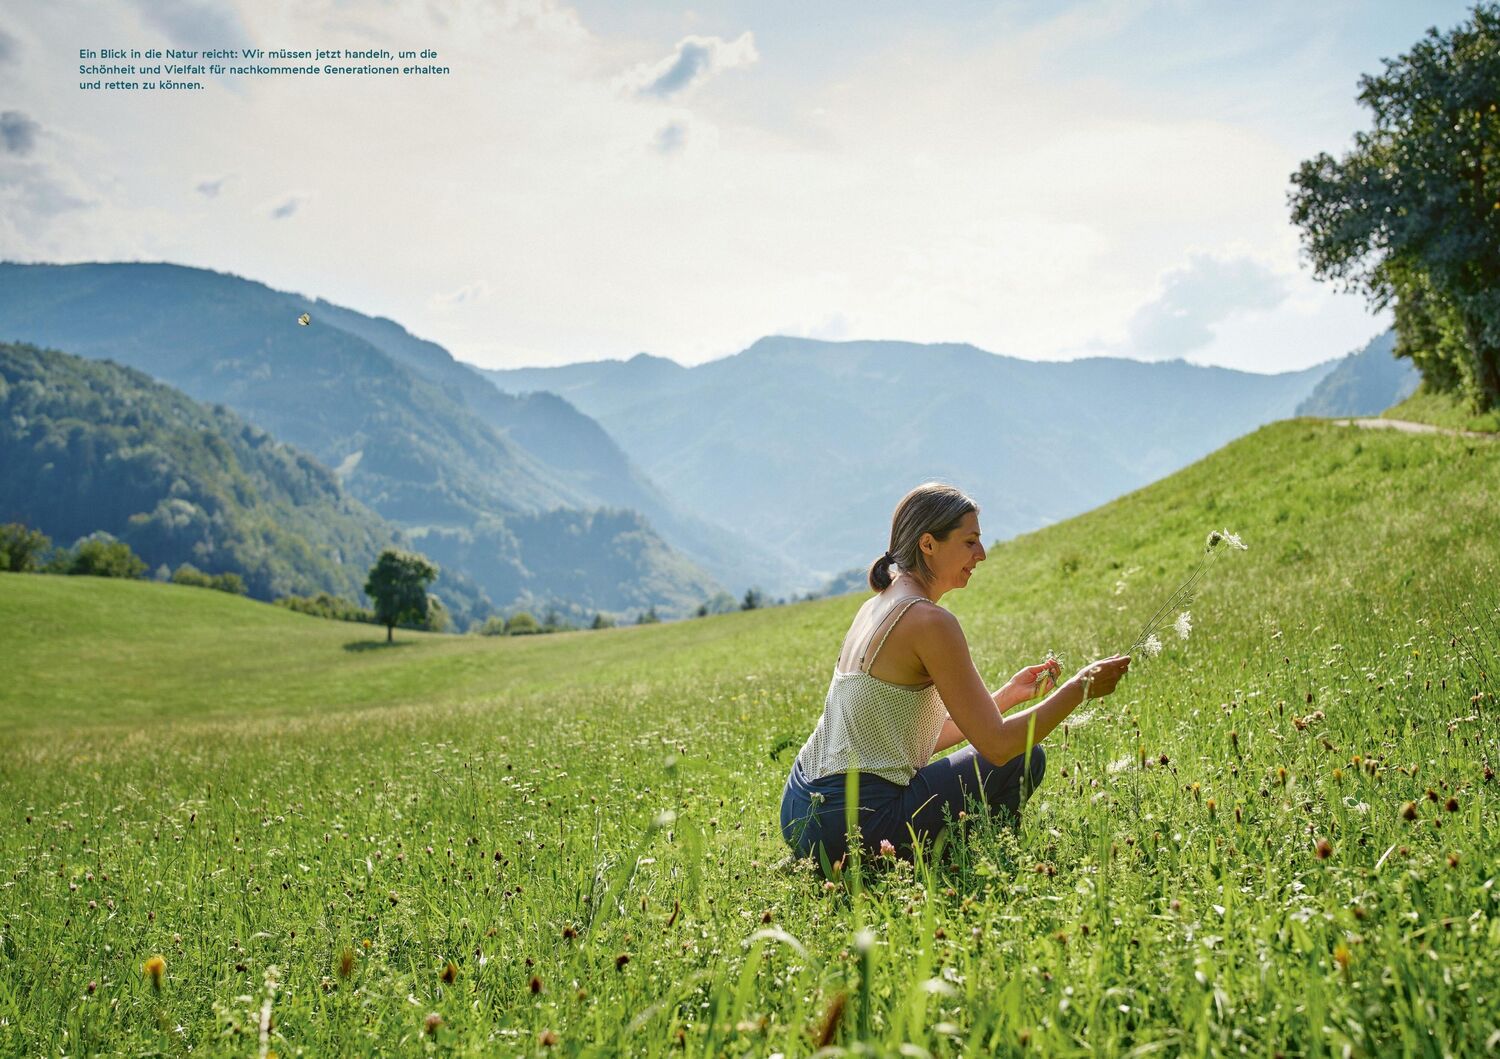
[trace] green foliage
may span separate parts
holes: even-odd
[[[370,572],[364,586],[365,593],[373,602],[377,621],[387,627],[388,641],[392,640],[394,627],[399,624],[410,624],[422,627],[427,623],[432,601],[426,590],[427,585],[438,576],[439,570],[422,555],[391,548],[383,550]]]
[[[616,623],[614,619],[606,615],[602,612],[596,612],[590,625],[591,629],[596,630],[615,627]]]
[[[206,574],[190,564],[184,563],[172,572],[170,579],[171,583],[217,590],[240,595],[246,595],[246,588],[243,580],[237,573],[227,572],[216,574]]]
[[[330,471],[224,409],[206,407],[134,370],[28,346],[0,344],[0,463],[0,511],[24,513],[29,524],[64,541],[102,530],[125,542],[152,567],[189,565],[238,575],[255,598],[322,590],[358,595],[359,574],[396,531],[345,495]]]
[[[636,624],[640,625],[660,623],[661,619],[654,606],[638,615]]]
[[[1450,429],[1493,433],[1500,432],[1500,409],[1481,414],[1473,412],[1467,403],[1456,398],[1452,394],[1435,392],[1423,385],[1405,400],[1382,413],[1386,417],[1423,423]]]
[[[1477,3],[1469,21],[1444,34],[1433,29],[1405,55],[1386,61],[1384,73],[1361,77],[1359,100],[1373,113],[1373,129],[1356,134],[1354,148],[1339,161],[1324,153],[1302,163],[1293,177],[1289,204],[1317,276],[1365,293],[1377,308],[1394,304],[1399,355],[1412,358],[1431,390],[1459,394],[1481,413],[1500,404],[1500,6]]]
[[[505,634],[513,636],[540,634],[544,631],[543,627],[534,616],[527,612],[521,611],[510,616],[505,623]]]
[[[80,539],[71,549],[58,552],[48,561],[46,572],[70,575],[123,578],[140,578],[148,568],[147,564],[136,555],[126,543],[117,540],[107,533],[99,532]]]
[[[41,569],[43,558],[52,545],[51,539],[44,534],[21,523],[0,524],[0,571],[22,573]]]
[[[765,605],[765,599],[763,594],[758,588],[752,587],[747,589],[740,603],[740,609],[746,611],[758,609]]]
[[[493,615],[486,619],[478,631],[482,636],[498,636],[506,634],[506,620],[501,616]]]
[[[1484,1055],[1495,1026],[1497,825],[1492,710],[1500,666],[1500,542],[1492,531],[1500,446],[1490,441],[1342,429],[1303,421],[1271,426],[1171,478],[1086,515],[998,545],[967,589],[946,597],[991,685],[1054,648],[1071,668],[1125,643],[1198,557],[1206,530],[1228,525],[1251,545],[1213,568],[1193,605],[1193,636],[1138,664],[1113,698],[1087,704],[1046,741],[1048,775],[1014,834],[975,809],[923,866],[852,860],[830,888],[812,866],[786,861],[775,812],[792,756],[817,719],[839,643],[863,595],[587,636],[440,637],[414,632],[401,651],[364,650],[379,634],[219,594],[148,583],[0,575],[7,678],[0,683],[0,796],[15,808],[0,824],[0,966],[8,967],[0,1052],[26,1055],[254,1052],[264,1010],[276,1054],[540,1054],[649,1056],[808,1056],[836,997],[850,998],[839,1046],[869,1055]],[[141,970],[159,952],[168,966],[158,993]],[[1065,579],[1057,554],[1084,559]]]
[[[298,613],[334,620],[378,624],[374,612],[348,600],[325,592],[321,592],[313,596],[287,595],[274,600],[275,604]]]

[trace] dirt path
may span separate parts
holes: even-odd
[[[1435,434],[1492,440],[1500,436],[1494,433],[1462,430],[1403,420],[1376,418],[1332,419],[1334,425],[1345,426],[1355,426],[1370,429],[1391,429],[1409,433]]]

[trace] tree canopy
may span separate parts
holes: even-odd
[[[1373,128],[1356,134],[1353,148],[1339,160],[1324,152],[1302,163],[1293,176],[1289,202],[1316,276],[1365,294],[1375,308],[1394,308],[1398,356],[1407,356],[1420,368],[1428,387],[1464,398],[1480,412],[1500,406],[1500,5],[1476,4],[1468,21],[1443,34],[1434,28],[1405,55],[1385,60],[1383,74],[1362,76],[1358,100],[1373,113]]]
[[[363,590],[374,603],[376,621],[387,626],[388,642],[393,639],[393,629],[398,624],[420,624],[427,621],[430,603],[425,587],[438,576],[438,568],[421,555],[392,548],[383,550],[370,572]]]

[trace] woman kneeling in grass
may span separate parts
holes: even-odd
[[[858,770],[858,831],[867,853],[891,849],[910,858],[913,842],[932,836],[974,798],[1017,819],[1023,802],[1043,777],[1045,758],[1039,742],[1085,699],[1110,694],[1129,666],[1129,655],[1094,661],[1036,705],[1003,717],[1004,713],[1056,683],[1060,668],[1054,658],[1022,669],[996,692],[986,691],[956,617],[935,604],[948,591],[966,586],[976,565],[985,559],[976,504],[957,488],[929,482],[907,493],[893,513],[889,550],[872,564],[868,580],[876,594],[859,609],[844,641],[819,722],[795,760],[782,797],[781,832],[798,856],[817,855],[820,846],[830,865],[847,853],[846,773]],[[971,746],[934,762],[932,756],[967,739]],[[1022,768],[1030,741],[1030,768]]]

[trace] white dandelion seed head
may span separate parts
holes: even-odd
[[[1173,628],[1181,639],[1188,640],[1192,630],[1192,621],[1190,612],[1184,611],[1177,618],[1174,623]]]
[[[1142,650],[1147,656],[1154,657],[1160,654],[1163,648],[1162,643],[1155,633],[1148,635],[1141,645]]]

